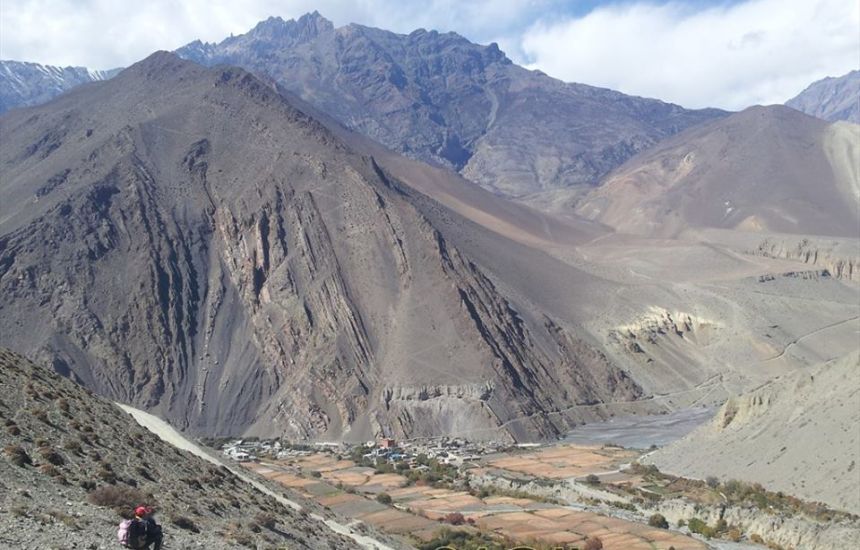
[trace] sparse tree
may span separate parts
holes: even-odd
[[[655,527],[662,529],[668,529],[669,525],[665,517],[662,514],[656,513],[651,515],[648,522],[650,526]]]
[[[589,537],[586,541],[583,550],[603,550],[603,545],[602,540],[598,537]]]

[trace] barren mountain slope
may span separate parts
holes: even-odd
[[[140,426],[117,406],[97,397],[72,382],[9,351],[0,349],[0,419],[5,424],[0,435],[0,544],[5,548],[31,549],[56,548],[101,548],[116,543],[117,523],[142,501],[155,505],[166,536],[165,547],[226,549],[248,545],[277,546],[285,544],[298,548],[354,548],[354,543],[326,530],[319,523],[262,494],[222,467],[217,467],[199,458],[174,448]]]
[[[717,110],[693,111],[659,101],[629,96],[614,91],[560,81],[513,64],[496,45],[477,45],[456,34],[417,30],[407,36],[354,24],[335,29],[332,23],[315,12],[297,20],[267,19],[245,34],[230,37],[215,45],[196,41],[176,51],[180,56],[206,65],[232,64],[272,78],[280,85],[355,130],[403,154],[450,167],[486,188],[505,195],[520,195],[548,189],[595,183],[601,176],[636,153],[685,128],[726,114]]]
[[[729,400],[712,421],[681,440],[653,454],[649,459],[664,471],[701,478],[712,474],[724,479],[735,478],[762,483],[767,489],[778,490],[810,500],[823,502],[838,509],[860,514],[860,474],[857,463],[860,459],[860,394],[858,353],[780,378],[752,392]]]
[[[786,102],[786,105],[810,115],[833,122],[844,121],[860,124],[860,70],[854,70],[840,77],[828,77],[813,83],[795,97]]]
[[[609,175],[599,187],[587,195],[577,208],[579,213],[607,224],[622,232],[673,237],[686,229],[708,227],[760,232],[775,232],[852,237],[858,237],[860,185],[856,168],[860,155],[860,127],[846,123],[829,124],[785,107],[752,107],[722,120],[689,130],[636,157]]]
[[[355,154],[330,131],[280,97],[274,90],[240,69],[206,69],[160,52],[100,85],[69,93],[47,106],[14,112],[0,119],[0,163],[5,177],[0,192],[0,332],[3,344],[44,359],[97,392],[156,412],[196,433],[257,433],[364,439],[382,431],[399,436],[478,430],[490,437],[551,437],[593,411],[570,406],[629,401],[641,390],[578,330],[568,304],[583,300],[603,284],[594,277],[471,222],[389,177],[372,158]],[[559,290],[554,297],[530,296],[533,274]]]

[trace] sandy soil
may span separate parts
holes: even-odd
[[[745,395],[730,400],[712,420],[687,436],[648,457],[664,471],[699,478],[714,475],[724,479],[735,478],[762,483],[767,488],[814,501],[821,501],[835,508],[855,513],[860,512],[860,472],[856,463],[860,460],[860,385],[857,378],[860,358],[856,353],[839,360],[786,376]]]

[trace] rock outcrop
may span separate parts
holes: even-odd
[[[756,248],[747,252],[751,254],[797,261],[825,270],[829,275],[842,280],[855,282],[860,280],[860,248],[854,243],[833,241],[822,239],[801,238],[794,240],[783,238],[770,237],[761,241]]]
[[[740,506],[728,506],[722,505],[704,506],[679,499],[672,499],[658,502],[649,511],[660,513],[673,525],[682,520],[686,522],[695,517],[710,525],[715,525],[721,520],[740,529],[749,537],[756,535],[769,545],[778,545],[784,548],[811,550],[840,550],[851,547],[857,539],[860,525],[857,519],[837,521],[821,521],[802,515],[793,515]]]

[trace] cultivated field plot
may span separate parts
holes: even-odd
[[[671,546],[678,550],[704,550],[706,545],[681,534],[645,525],[518,496],[493,495],[481,498],[468,492],[422,485],[407,485],[407,478],[397,474],[376,474],[372,468],[357,466],[349,460],[339,460],[330,455],[319,453],[286,461],[246,465],[258,473],[300,492],[341,515],[369,523],[388,533],[414,536],[428,541],[445,525],[444,520],[452,514],[461,514],[475,525],[462,527],[501,535],[519,543],[561,544],[570,545],[581,543],[588,537],[601,537],[606,550],[668,550]],[[487,461],[490,467],[551,479],[605,473],[605,477],[618,477],[618,466],[635,458],[637,454],[623,449],[566,445],[513,456],[496,456]],[[376,501],[375,495],[385,492],[393,499],[391,507]]]
[[[307,478],[288,471],[283,463],[271,463],[263,464],[249,463],[244,466],[269,479],[276,481],[312,499],[341,516],[360,520],[373,525],[389,533],[413,536],[423,540],[431,540],[441,526],[438,521],[382,504],[366,496],[345,491],[336,485],[340,479],[350,479],[351,469],[369,470],[370,474],[355,475],[353,479],[359,482],[354,486],[342,481],[343,486],[352,487],[361,486],[363,491],[370,488],[377,489],[381,486],[387,485],[390,481],[381,482],[371,478],[378,477],[388,478],[391,474],[373,475],[373,470],[366,468],[357,468],[351,461],[342,461],[350,464],[341,464],[346,470],[327,470],[326,479]],[[328,465],[327,457],[320,455],[311,457],[309,464]]]
[[[527,474],[538,478],[557,479],[586,476],[590,474],[598,475],[617,471],[621,464],[628,463],[638,457],[639,453],[621,448],[573,445],[564,445],[556,447],[551,447],[533,452],[493,458],[487,461],[490,466],[505,470]]]
[[[557,507],[549,507],[543,510],[494,514],[477,519],[476,524],[483,530],[491,530],[518,541],[532,541],[543,543],[575,544],[584,542],[587,537],[598,537],[602,540],[604,549],[621,550],[665,550],[672,546],[677,550],[702,550],[707,548],[704,544],[683,535],[623,520],[586,512],[575,511]]]

